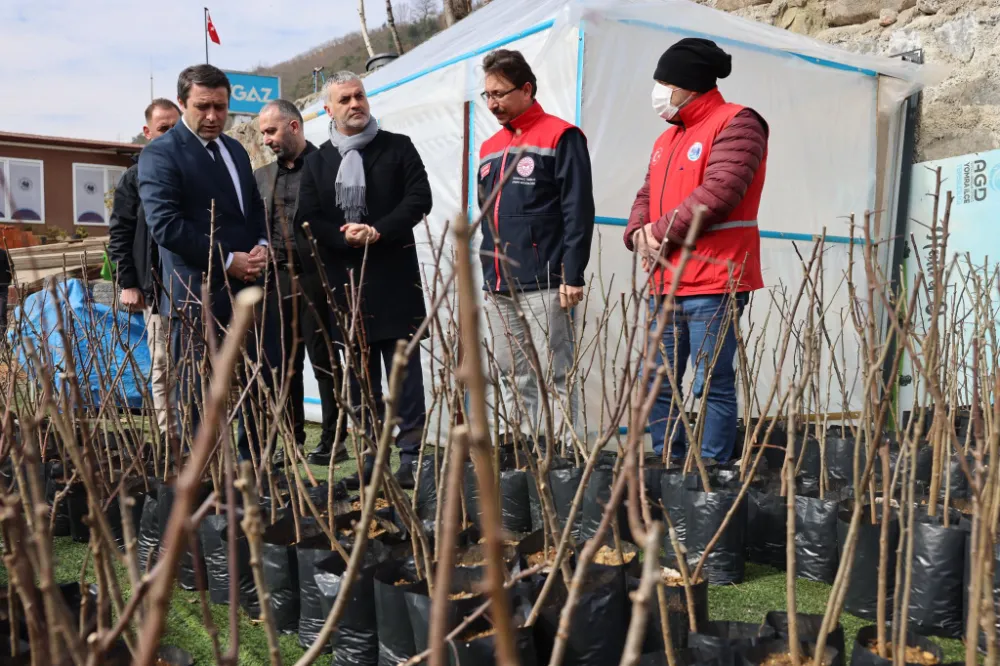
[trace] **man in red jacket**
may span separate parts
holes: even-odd
[[[750,292],[763,287],[757,214],[766,171],[768,125],[756,111],[725,102],[715,82],[731,73],[731,57],[710,40],[686,38],[671,46],[660,58],[654,74],[653,109],[671,126],[655,141],[645,181],[632,206],[624,240],[628,248],[641,254],[644,267],[653,271],[651,309],[655,313],[671,286],[680,258],[679,246],[687,236],[697,206],[706,206],[694,254],[679,278],[674,311],[666,328],[657,362],[671,364],[680,387],[689,358],[695,369],[693,395],[707,402],[700,455],[723,462],[732,458],[738,417],[734,360],[737,347],[735,329]],[[685,456],[685,430],[677,421],[683,397],[673,396],[669,382],[665,380],[649,418],[654,450],[660,455],[669,436],[673,459]]]
[[[559,437],[564,423],[572,428],[574,403],[568,374],[573,364],[573,327],[569,310],[582,300],[594,226],[594,207],[590,161],[586,139],[580,129],[544,111],[536,100],[537,80],[520,51],[497,50],[484,58],[485,86],[483,98],[503,128],[481,146],[478,180],[481,207],[510,171],[512,176],[498,191],[483,215],[481,255],[488,319],[494,340],[493,351],[499,367],[503,405],[500,431],[509,437],[518,432],[534,436],[545,433],[538,382],[549,386],[554,435]],[[525,351],[530,340],[535,345],[544,376],[538,378]],[[515,296],[525,314],[525,323],[516,314]]]

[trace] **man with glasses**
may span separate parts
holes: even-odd
[[[493,340],[493,350],[501,375],[501,430],[508,442],[522,434],[540,443],[545,432],[539,401],[539,381],[555,390],[550,393],[554,436],[561,441],[573,421],[574,399],[567,376],[573,364],[573,330],[571,309],[583,300],[586,268],[589,261],[595,216],[590,161],[586,140],[580,129],[544,111],[536,99],[537,85],[535,76],[520,51],[498,50],[484,57],[485,84],[483,99],[502,127],[499,132],[482,144],[478,174],[480,206],[484,208],[481,255],[489,323]],[[542,364],[540,378],[532,367],[525,351],[531,341]],[[525,315],[526,323],[516,315],[515,298]]]

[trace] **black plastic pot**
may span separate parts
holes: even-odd
[[[856,479],[854,464],[856,441],[848,428],[842,436],[839,427],[833,427],[828,432],[825,443],[825,460],[828,478],[838,480],[852,485]],[[859,466],[857,473],[859,476],[863,471],[865,459],[863,455],[858,462]]]
[[[666,595],[667,617],[671,640],[675,648],[687,647],[690,628],[686,594],[683,586],[666,585],[663,589]],[[645,637],[643,643],[642,653],[658,652],[662,654],[664,647],[660,619],[660,611],[658,597],[654,595],[650,604]],[[704,580],[692,586],[694,601],[696,626],[700,628],[709,622],[708,602],[708,582]],[[639,579],[630,577],[627,582],[630,593],[638,589]],[[693,570],[695,563],[690,561],[688,569]]]
[[[875,511],[879,518],[878,523],[873,525],[871,520],[872,510],[870,506],[864,507],[858,528],[854,559],[850,568],[851,574],[844,602],[844,606],[847,611],[862,618],[874,620],[877,616],[878,570],[880,551],[882,505]],[[899,536],[899,526],[898,517],[894,511],[889,511],[889,518],[887,547],[888,551],[886,573],[887,613],[891,613],[895,580],[896,552]],[[839,552],[843,556],[851,519],[853,502],[848,501],[841,504],[837,525]]]
[[[959,638],[963,635],[963,596],[966,542],[968,535],[968,529],[960,523],[961,517],[956,510],[950,513],[950,527],[944,527],[940,515],[931,518],[921,506],[914,523],[912,574],[912,583],[910,592],[909,621],[913,631],[920,634]]]
[[[789,654],[789,644],[787,638],[779,638],[761,642],[745,651],[742,655],[746,662],[754,666],[766,663],[774,654]],[[814,652],[815,645],[804,640],[800,642],[803,656],[812,659],[812,663],[817,663],[823,666],[836,666],[843,663],[843,653],[829,643],[820,659],[815,659]]]
[[[798,640],[806,644],[815,644],[818,639],[823,619],[823,615],[796,613]],[[834,650],[834,654],[829,666],[843,666],[845,640],[843,628],[839,622],[827,636],[827,650]],[[788,641],[788,613],[781,611],[771,611],[766,614],[765,623],[775,629],[779,638]]]
[[[584,541],[593,538],[597,531],[604,514],[605,508],[611,497],[612,485],[614,481],[613,467],[601,466],[594,469],[585,489],[581,509],[580,539]],[[632,539],[629,531],[626,506],[624,502],[619,504],[617,512],[617,519],[621,538],[627,540]]]
[[[946,492],[950,492],[950,497],[954,499],[964,499],[970,497],[970,490],[969,481],[962,467],[959,454],[955,453],[949,459],[941,480],[940,497],[945,497]],[[972,454],[964,455],[966,466],[972,472],[975,468],[975,459]]]
[[[298,560],[295,542],[295,527],[290,514],[265,529],[262,538],[261,558],[263,576],[271,599],[270,610],[277,629],[282,632],[291,633],[297,631],[300,604]],[[319,531],[315,524],[307,522],[302,526],[307,534],[314,534]]]
[[[465,632],[449,644],[447,649],[451,663],[455,666],[473,665],[478,666],[493,666],[497,663],[495,633],[472,639],[492,627],[486,619],[480,618],[470,624]],[[515,612],[514,645],[518,663],[524,666],[538,666],[532,628],[522,626],[527,612],[519,614]]]
[[[161,534],[159,523],[158,497],[160,484],[155,482],[150,484],[149,491],[144,500],[137,531],[137,554],[140,573],[144,573],[151,570],[157,559]]]
[[[523,534],[532,531],[530,504],[528,490],[528,472],[513,469],[501,471],[499,483],[500,505],[503,529],[513,533]],[[478,500],[478,483],[472,462],[466,464],[464,483],[464,498],[467,516],[476,526],[480,526],[481,517]]]
[[[548,475],[548,485],[556,512],[560,527],[564,526],[570,510],[577,489],[581,480],[583,469],[576,467],[563,467],[556,469],[555,461]],[[533,530],[542,529],[542,518],[541,501],[539,497],[534,477],[529,475],[528,480],[528,488]],[[574,539],[579,539],[582,516],[582,512],[577,512],[571,532]]]
[[[712,492],[694,491],[687,492],[688,498],[686,518],[687,526],[686,544],[689,558],[698,560],[721,526],[725,517],[736,501],[739,492],[732,490],[717,490]],[[745,549],[744,540],[747,521],[747,503],[744,497],[726,528],[708,556],[704,570],[710,584],[717,585],[737,584],[743,581],[745,562]]]
[[[446,631],[450,631],[484,602],[485,597],[481,590],[481,572],[458,568],[452,571],[450,586],[450,594],[472,594],[462,598],[450,599],[446,611]],[[427,581],[421,581],[404,591],[405,610],[408,614],[413,631],[414,645],[418,653],[427,649],[430,624],[431,598],[428,593]],[[402,608],[395,612],[403,612]]]
[[[563,662],[564,666],[603,666],[616,663],[620,660],[625,642],[629,607],[625,582],[618,570],[606,568],[599,571],[588,571],[582,583],[578,602],[571,616],[573,630],[569,633]],[[554,585],[534,625],[534,635],[539,664],[549,663],[562,610],[566,601],[567,589],[560,577]]]
[[[687,647],[705,654],[724,654],[729,651],[734,651],[740,654],[766,640],[772,640],[778,636],[775,629],[769,625],[743,622],[712,621],[699,624],[697,632],[689,633]]]
[[[323,609],[322,597],[314,575],[321,571],[324,563],[340,557],[333,550],[329,540],[323,533],[300,541],[296,545],[296,556],[298,564],[299,599],[298,634],[300,647],[307,648],[315,641],[326,619]],[[331,646],[325,645],[323,652],[328,653]]]
[[[177,572],[177,580],[180,587],[189,591],[207,589],[207,582],[203,576],[197,576],[198,570],[204,575],[205,569],[205,563],[199,548],[199,559],[197,563],[188,544],[183,545]],[[157,518],[161,535],[168,524],[176,490],[172,482],[159,485],[157,509]],[[199,487],[194,503],[195,507],[200,506],[213,490],[211,482],[203,482]]]
[[[780,485],[764,483],[749,489],[747,495],[747,520],[746,539],[749,561],[774,567],[784,570],[786,563],[787,517],[786,499],[778,494]]]
[[[837,523],[838,505],[840,498],[839,494],[827,494],[828,499],[823,499],[800,496],[795,496],[795,526],[796,576],[805,579],[832,584],[839,564]]]
[[[419,519],[423,521],[435,521],[438,499],[438,490],[435,478],[435,462],[433,454],[426,454],[416,472],[419,481],[416,490],[416,509]],[[443,454],[440,455],[438,462],[443,467]]]
[[[1000,544],[994,546],[993,578],[992,584],[987,588],[987,580],[983,581],[982,585],[992,592],[996,625],[995,634],[1000,639]],[[971,537],[966,542],[965,565],[963,592],[964,597],[962,606],[963,610],[963,625],[968,627],[968,618],[970,579],[973,569],[971,555]],[[983,630],[979,631],[978,648],[985,653],[988,647],[988,634]]]
[[[161,646],[158,651],[157,656],[159,662],[166,666],[194,666],[194,658],[187,652],[179,648],[172,646]]]
[[[702,490],[699,476],[695,473],[685,475],[682,467],[673,467],[662,471],[660,486],[660,497],[664,507],[672,522],[679,541],[682,545],[686,543],[687,533],[687,517],[688,491]],[[665,550],[669,553],[674,552],[668,534],[665,538]]]
[[[373,590],[379,647],[379,666],[396,666],[418,653],[414,644],[413,632],[406,606],[404,593],[419,582],[413,557],[400,560],[393,560],[382,563],[373,571]],[[405,584],[398,585],[398,581],[409,581]]]
[[[607,568],[619,570],[625,578],[634,577],[638,578],[641,574],[641,570],[640,549],[634,544],[623,539],[620,542],[623,562],[617,565],[609,564],[600,564],[593,560],[590,566],[596,569],[605,569]],[[606,534],[601,548],[607,547],[614,551],[616,547],[612,534]],[[581,542],[578,546],[578,552],[585,547],[585,542]]]
[[[329,643],[334,655],[332,663],[336,666],[377,666],[379,659],[379,639],[374,594],[374,572],[379,560],[378,548],[367,548],[360,570],[349,591],[349,599]],[[315,581],[319,595],[324,620],[328,616],[344,585],[347,564],[338,554],[331,558],[316,564]]]
[[[861,628],[855,637],[851,657],[850,666],[890,666],[893,662],[892,658],[885,659],[880,657],[869,649],[869,646],[874,645],[877,639],[877,628],[873,624]],[[907,643],[909,647],[918,647],[922,650],[930,653],[936,657],[939,664],[943,662],[943,651],[941,647],[926,638],[907,632]],[[892,638],[891,627],[887,632],[890,642]],[[920,666],[915,663],[911,666]]]
[[[209,597],[212,603],[221,604],[229,604],[230,566],[228,531],[228,514],[214,514],[206,517],[202,522],[198,530],[202,554],[205,560],[208,583]],[[250,558],[249,546],[241,529],[237,528],[237,560],[233,564],[238,579],[239,599],[244,607],[252,608],[256,603],[256,590],[249,562]]]
[[[515,549],[520,561],[519,565],[521,569],[526,569],[531,566],[528,560],[528,556],[533,554],[542,552],[544,548],[544,531],[540,529],[523,538],[518,544]],[[569,543],[566,560],[571,568],[575,567],[575,544]],[[553,549],[558,548],[558,541],[559,535],[555,535],[557,536],[549,541],[549,547]]]

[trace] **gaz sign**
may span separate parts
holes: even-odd
[[[234,114],[257,114],[270,101],[280,98],[280,77],[258,75],[240,72],[225,71],[231,86],[231,94],[229,104],[229,113]]]

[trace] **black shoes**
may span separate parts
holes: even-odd
[[[401,460],[399,467],[394,475],[401,488],[405,490],[412,490],[415,486],[415,482],[413,474],[413,469],[415,461]]]
[[[331,455],[331,448],[329,444],[325,445],[321,443],[316,449],[307,455],[306,460],[310,465],[329,466]],[[345,446],[339,450],[334,456],[334,463],[338,463],[346,461],[350,456]]]

